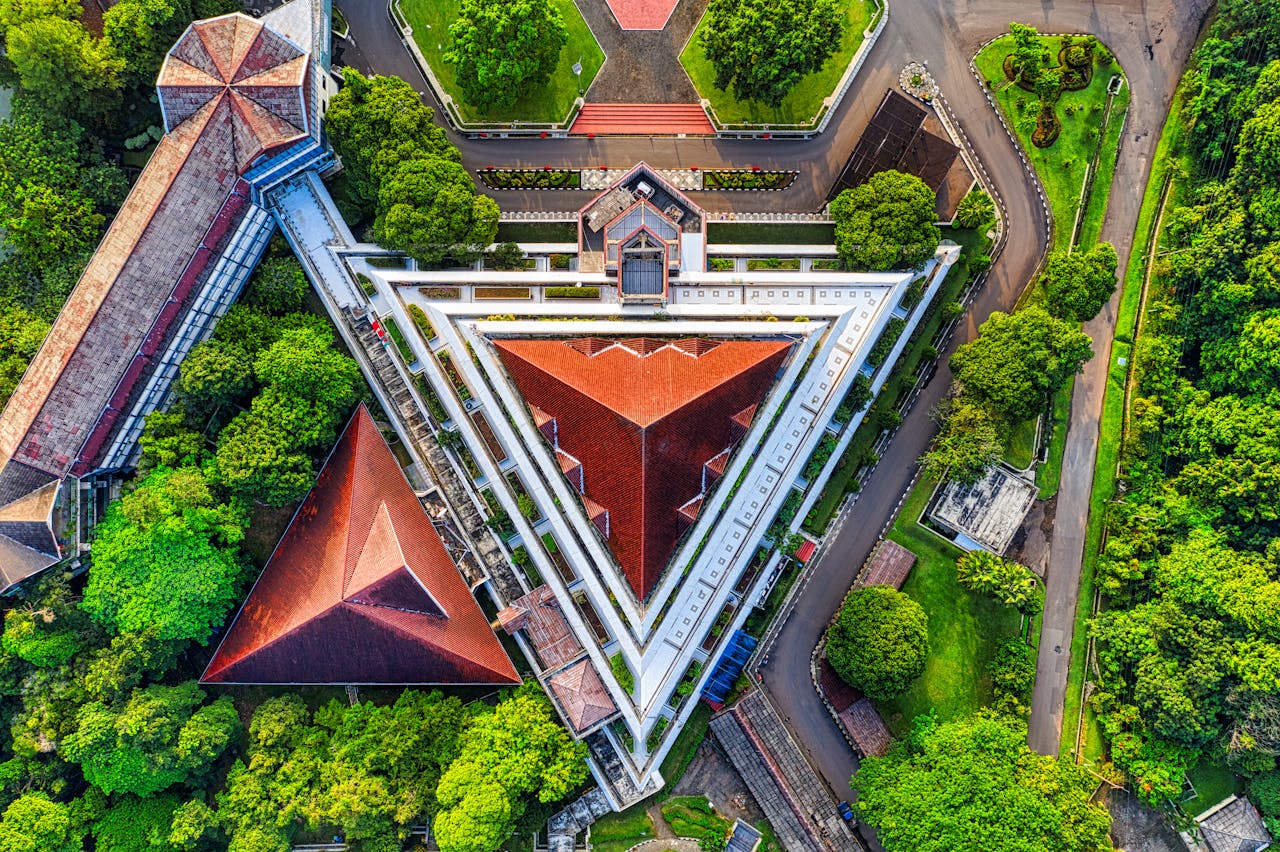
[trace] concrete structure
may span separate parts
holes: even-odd
[[[328,77],[329,3],[297,0],[273,14],[285,32],[239,13],[193,23],[170,51],[156,83],[166,132],[0,418],[0,588],[7,589],[38,571],[79,553],[108,494],[112,476],[133,467],[144,417],[165,402],[182,359],[211,329],[245,284],[275,225],[262,203],[263,193],[300,170],[322,168],[329,160],[321,139],[319,118],[332,83]]]
[[[769,591],[780,558],[774,542],[797,528],[832,467],[803,477],[810,456],[826,434],[837,435],[836,458],[862,417],[842,428],[832,418],[859,373],[878,388],[955,258],[959,247],[946,246],[920,271],[861,274],[812,271],[708,272],[703,210],[643,163],[628,171],[580,212],[578,245],[526,246],[538,268],[509,272],[463,269],[422,271],[373,267],[327,238],[319,253],[340,258],[373,281],[377,292],[365,322],[395,320],[412,354],[397,366],[435,429],[458,432],[446,477],[467,493],[456,498],[502,517],[499,548],[517,558],[509,596],[490,585],[508,611],[503,622],[522,644],[552,695],[573,670],[574,683],[595,697],[595,682],[578,678],[580,660],[592,668],[616,710],[610,720],[596,700],[557,702],[571,729],[583,722],[572,717],[587,704],[600,708],[583,716],[608,723],[586,734],[597,764],[616,767],[606,789],[619,807],[662,785],[659,767],[728,639]],[[609,455],[615,443],[652,438],[645,429],[608,438],[602,424],[627,406],[622,398],[610,409],[609,394],[633,385],[648,403],[668,399],[683,412],[686,389],[719,386],[711,358],[748,345],[772,348],[762,385],[721,411],[714,404],[698,422],[714,430],[722,414],[741,434],[716,436],[719,449],[690,451],[654,482],[634,483],[633,500],[650,488],[671,489],[670,477],[697,475],[651,511],[681,510],[683,526],[662,532],[662,558],[631,571],[615,530],[628,484],[606,485],[607,475],[624,463]],[[628,293],[626,270],[612,252],[636,234],[652,232],[666,278],[661,293]],[[555,613],[581,646],[571,660],[553,650],[561,630],[528,615],[533,592],[542,608],[555,596]],[[895,315],[907,322],[880,369],[866,365],[867,354]],[[908,287],[923,277],[925,297],[910,310],[899,305]],[[572,255],[569,270],[551,270],[545,260],[551,253]],[[625,665],[634,682],[624,686],[613,673]],[[684,445],[678,429],[661,446]],[[334,290],[348,292],[348,269]],[[805,247],[812,257],[834,251]]]
[[[930,505],[928,515],[931,520],[948,531],[959,546],[971,550],[980,547],[1000,556],[1007,550],[1038,493],[1037,487],[1003,465],[991,469],[984,478],[969,486],[950,479],[939,488]]]

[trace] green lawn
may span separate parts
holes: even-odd
[[[761,125],[812,125],[818,117],[824,100],[832,95],[856,51],[863,41],[865,31],[875,15],[876,6],[868,0],[839,0],[846,14],[845,27],[840,46],[821,69],[802,78],[783,100],[779,107],[773,108],[756,101],[739,101],[731,94],[715,87],[715,70],[706,56],[700,41],[700,35],[706,23],[705,15],[679,58],[699,94],[711,102],[716,117],[722,125],[752,124]]]
[[[573,74],[572,65],[581,58],[583,69],[581,80],[584,91],[589,86],[604,61],[604,54],[572,0],[550,0],[561,11],[567,28],[568,41],[561,51],[558,65],[546,84],[534,86],[511,109],[498,111],[481,111],[463,100],[453,69],[442,57],[450,44],[449,27],[458,18],[459,0],[401,0],[400,9],[413,31],[413,37],[440,84],[453,99],[463,121],[471,123],[513,122],[558,123],[567,118],[578,95],[578,78]]]
[[[897,698],[877,705],[890,728],[899,735],[908,730],[914,717],[934,711],[939,721],[962,717],[987,704],[993,696],[985,668],[1000,640],[1020,634],[1020,614],[987,598],[969,594],[956,580],[955,561],[963,552],[916,523],[937,481],[923,477],[909,496],[888,538],[912,550],[918,559],[902,590],[922,605],[929,619],[930,649],[924,672],[908,691]]]
[[[597,852],[625,852],[636,844],[655,836],[653,824],[645,810],[651,800],[646,799],[623,811],[607,814],[591,826],[590,833],[592,848]]]
[[[1124,390],[1130,364],[1120,365],[1121,357],[1128,362],[1136,332],[1145,263],[1150,247],[1164,181],[1179,153],[1182,128],[1179,121],[1180,95],[1175,97],[1156,150],[1135,233],[1135,241],[1125,273],[1104,400],[1082,569],[1080,594],[1073,637],[1060,752],[1069,755],[1075,747],[1088,644],[1088,621],[1091,617],[1096,562],[1105,524],[1105,507],[1114,495],[1117,463],[1120,457],[1124,411]],[[1101,753],[1102,746],[1094,741],[1102,735],[1095,724],[1087,724],[1082,749],[1086,758]]]
[[[981,78],[992,83],[991,90],[1010,128],[1018,137],[1044,186],[1054,225],[1055,243],[1065,248],[1070,238],[1079,204],[1084,177],[1095,148],[1097,131],[1101,124],[1106,98],[1106,87],[1112,75],[1124,75],[1115,61],[1106,66],[1094,64],[1091,86],[1079,91],[1063,91],[1056,105],[1056,111],[1062,126],[1061,134],[1051,147],[1043,150],[1031,144],[1030,133],[1018,129],[1018,117],[1037,108],[1035,95],[1012,84],[1004,75],[1003,60],[1012,50],[1012,37],[1005,36],[993,42],[974,58]],[[1116,143],[1129,98],[1127,84],[1114,103],[1106,140],[1080,241],[1080,245],[1089,246],[1096,239],[1107,204],[1116,153]],[[1060,39],[1050,37],[1044,39],[1055,58],[1060,44]]]
[[[1208,762],[1203,760],[1187,774],[1196,790],[1197,796],[1183,804],[1183,809],[1191,814],[1199,814],[1224,800],[1234,793],[1242,793],[1244,788],[1238,776],[1226,768]]]
[[[1006,444],[1004,458],[1007,463],[1016,470],[1025,470],[1035,461],[1036,437],[1038,418],[1033,417],[1017,425],[1010,431]]]

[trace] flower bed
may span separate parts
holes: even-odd
[[[544,297],[551,299],[598,299],[600,295],[600,288],[593,286],[554,286],[544,288]]]
[[[480,299],[531,299],[531,289],[527,287],[476,286],[475,291],[475,298]]]
[[[707,190],[737,190],[776,191],[788,188],[798,176],[798,171],[781,171],[741,169],[721,169],[703,171],[703,188]]]
[[[435,287],[419,287],[418,292],[425,297],[431,299],[439,299],[456,300],[460,298],[460,287],[437,286]]]
[[[774,270],[779,270],[793,271],[801,269],[801,263],[799,258],[754,258],[748,260],[747,266],[749,271]]]
[[[484,184],[490,188],[519,190],[536,189],[580,189],[580,171],[564,169],[489,169],[477,169],[477,173]]]
[[[416,305],[408,305],[408,311],[415,324],[422,333],[425,340],[429,341],[436,336],[428,317],[423,309]]]

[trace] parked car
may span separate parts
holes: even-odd
[[[843,819],[851,823],[856,819],[849,803],[842,801],[838,803],[838,810]]]

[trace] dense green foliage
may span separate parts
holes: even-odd
[[[877,173],[865,184],[841,192],[829,205],[836,226],[835,244],[846,269],[871,271],[918,267],[934,255],[942,235],[935,223],[935,194],[917,177],[891,170]]]
[[[995,311],[980,328],[978,338],[958,348],[948,362],[963,393],[1009,423],[1021,422],[1039,413],[1051,395],[1092,357],[1089,338],[1073,323],[1052,317],[1041,307],[1033,305],[1011,315]]]
[[[850,592],[828,634],[825,655],[843,680],[875,699],[891,698],[906,689],[922,673],[929,646],[927,618],[920,605],[906,595],[888,586],[868,586]]]
[[[1034,615],[1040,611],[1043,603],[1039,591],[1039,582],[1033,573],[1025,566],[983,550],[967,551],[957,562],[957,576],[962,586],[970,590],[993,598],[1006,606],[1012,606],[1025,615]]]
[[[954,224],[966,229],[979,229],[993,223],[995,219],[995,205],[990,195],[980,188],[973,188],[961,200],[955,213]]]
[[[1035,680],[1037,663],[1035,649],[1020,638],[1010,638],[1003,641],[998,647],[988,666],[988,673],[997,696],[1008,694],[1023,704],[1029,703]]]
[[[567,42],[567,31],[561,12],[548,0],[461,0],[458,20],[450,26],[451,45],[443,56],[454,68],[457,80],[466,100],[475,106],[487,109],[504,109],[510,107],[529,89],[546,83],[556,67],[562,48]]]
[[[472,257],[492,242],[497,233],[498,207],[489,197],[476,194],[475,185],[443,130],[431,123],[432,112],[405,81],[392,77],[366,78],[351,69],[344,69],[344,87],[333,99],[325,115],[330,138],[347,167],[352,200],[374,216],[371,237],[386,247],[402,250],[421,261],[434,264],[446,256]]]
[[[1105,596],[1103,611],[1094,622],[1099,677],[1092,696],[1116,764],[1129,775],[1138,794],[1153,803],[1178,794],[1186,771],[1200,761],[1212,762],[1254,779],[1249,788],[1273,826],[1280,827],[1280,808],[1273,787],[1280,747],[1280,399],[1275,384],[1277,356],[1274,315],[1280,303],[1276,258],[1280,257],[1280,174],[1274,161],[1273,131],[1280,108],[1280,62],[1265,64],[1280,42],[1280,3],[1225,0],[1183,83],[1190,168],[1167,211],[1144,324],[1134,350],[1134,388],[1122,453],[1118,501],[1108,506],[1106,543],[1098,561],[1098,583]]]
[[[1091,319],[1110,299],[1116,288],[1117,255],[1112,244],[1102,242],[1087,251],[1054,252],[1049,255],[1039,282],[1044,291],[1046,306],[1050,313],[1059,318],[1082,322]]]
[[[1004,424],[981,405],[970,399],[961,397],[949,400],[940,406],[934,416],[941,422],[941,429],[933,444],[922,460],[926,471],[932,476],[941,476],[949,471],[949,477],[963,484],[972,484],[982,479],[988,470],[998,464],[1004,451]]]
[[[241,567],[235,546],[243,536],[242,517],[230,507],[218,504],[200,470],[191,468],[173,470],[161,468],[150,474],[137,489],[113,505],[97,529],[92,568],[82,607],[98,622],[126,633],[154,627],[161,640],[194,640],[204,644],[212,628],[222,623],[238,596]]]
[[[877,830],[878,839],[889,852],[950,852],[961,849],[981,849],[987,852],[1110,852],[1110,817],[1103,806],[1090,802],[1097,780],[1081,767],[1034,753],[1026,746],[1026,725],[1006,717],[981,714],[939,725],[923,716],[911,736],[897,745],[885,758],[866,758],[851,782],[858,792],[857,813]]]
[[[836,0],[711,0],[707,8],[707,21],[701,32],[702,46],[716,73],[715,86],[734,95],[739,100],[755,100],[776,108],[801,78],[821,68],[839,46],[845,21]]]
[[[121,707],[109,707],[100,701],[83,705],[77,716],[77,730],[63,741],[64,756],[80,764],[86,780],[107,793],[121,792],[146,797],[176,784],[188,782],[206,772],[225,749],[240,726],[230,696],[224,696],[210,704],[200,706],[205,696],[193,680],[174,687],[158,685],[135,691]]]

